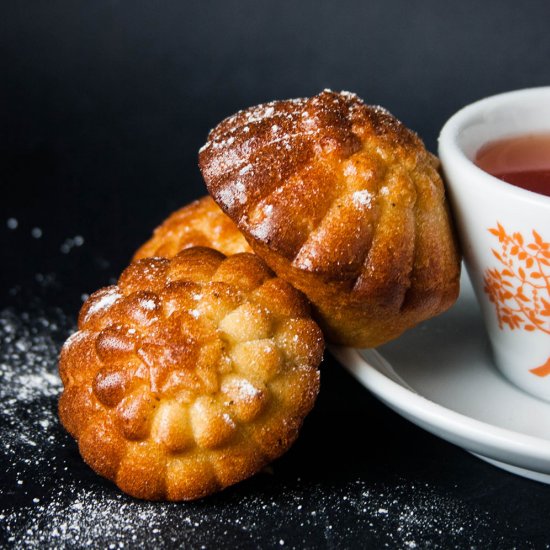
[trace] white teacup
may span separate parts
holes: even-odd
[[[550,86],[510,92],[487,98],[467,106],[451,117],[442,129],[439,139],[439,153],[463,250],[466,266],[482,310],[497,366],[510,381],[527,392],[550,402],[550,197],[508,184],[480,169],[473,162],[480,148],[491,141],[534,133],[550,133]]]

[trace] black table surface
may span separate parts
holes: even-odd
[[[4,3],[0,9],[0,251],[0,547],[286,548],[541,548],[549,546],[550,487],[501,471],[412,425],[382,405],[327,353],[322,366],[322,390],[294,448],[263,472],[212,497],[192,503],[147,503],[125,496],[83,464],[75,443],[58,424],[55,407],[61,386],[57,373],[57,354],[64,339],[72,332],[83,296],[114,281],[136,249],[171,211],[206,193],[197,166],[197,152],[212,125],[240,108],[273,99],[311,95],[325,88],[354,90],[368,102],[384,105],[419,134],[433,151],[440,127],[454,111],[473,100],[502,91],[550,84],[550,4],[545,1],[520,2],[358,1],[201,2],[53,1]]]

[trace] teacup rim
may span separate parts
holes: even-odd
[[[446,121],[441,130],[438,139],[438,151],[444,172],[445,165],[449,160],[459,164],[460,169],[476,178],[483,177],[487,180],[486,184],[490,186],[489,190],[502,192],[504,188],[507,193],[514,195],[519,199],[550,207],[550,197],[512,185],[486,172],[477,166],[466,154],[457,142],[460,131],[465,128],[468,123],[485,111],[523,95],[525,96],[548,95],[550,101],[550,86],[540,86],[509,91],[482,98],[464,106],[456,112]]]

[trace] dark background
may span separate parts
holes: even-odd
[[[33,312],[62,318],[60,331],[52,335],[57,347],[72,327],[83,295],[109,283],[124,268],[133,252],[169,212],[205,193],[197,166],[197,153],[211,127],[240,108],[274,99],[312,95],[325,88],[353,90],[370,103],[382,104],[417,132],[433,152],[441,125],[455,110],[477,98],[512,89],[550,84],[550,4],[547,0],[519,2],[485,1],[275,1],[51,1],[2,2],[0,9],[0,246],[1,250],[0,303],[23,331]],[[401,547],[427,546],[542,547],[549,542],[550,491],[545,486],[506,474],[415,428],[383,407],[327,357],[323,369],[323,391],[296,447],[274,466],[275,476],[263,474],[202,504],[165,506],[160,535],[141,527],[139,540],[146,545],[230,545],[320,547],[388,546]],[[57,458],[69,466],[68,473],[45,476],[38,465],[28,473],[42,480],[23,492],[15,484],[13,458],[3,458],[2,519],[11,518],[0,537],[15,536],[37,521],[30,502],[64,486],[80,486],[99,502],[125,502],[129,508],[109,507],[110,531],[95,531],[91,542],[101,546],[112,540],[132,545],[128,532],[112,526],[130,525],[143,509],[159,518],[160,511],[124,498],[81,465],[74,443],[56,427],[63,452]],[[411,537],[399,536],[399,513],[415,509],[419,520],[406,525]],[[239,529],[227,519],[232,512],[246,516],[247,529]],[[288,503],[299,498],[309,503],[307,519]],[[183,534],[180,515],[189,514],[197,525]],[[462,529],[450,529],[452,515],[462,514]],[[59,502],[70,505],[71,492],[56,493]],[[82,540],[65,536],[67,546],[78,546]],[[25,545],[38,545],[36,536],[28,534]],[[273,508],[272,514],[260,514],[263,505]],[[382,510],[395,512],[391,522]],[[43,406],[56,407],[54,398]],[[85,241],[77,247],[76,235]]]

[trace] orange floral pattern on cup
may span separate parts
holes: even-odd
[[[521,329],[528,331],[538,330],[550,335],[550,243],[544,241],[537,231],[532,230],[533,239],[528,242],[519,231],[508,234],[502,225],[497,222],[497,227],[489,229],[490,233],[497,237],[500,245],[499,249],[492,249],[492,253],[503,267],[487,269],[484,274],[484,289],[489,299],[495,306],[500,329],[506,325],[512,330]],[[540,377],[550,375],[550,356],[544,365],[529,370]]]

